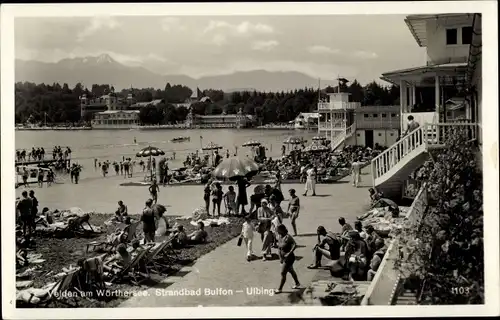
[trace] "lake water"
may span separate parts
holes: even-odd
[[[238,146],[238,155],[250,154],[250,148],[245,148],[241,145],[249,140],[256,140],[260,142],[268,149],[266,153],[268,156],[275,157],[280,155],[282,143],[288,136],[301,136],[310,141],[313,136],[317,135],[317,131],[268,130],[250,129],[214,129],[212,130],[101,130],[77,131],[16,131],[15,136],[16,149],[24,149],[28,151],[33,147],[43,147],[49,154],[55,144],[64,147],[69,146],[72,150],[72,160],[81,164],[84,168],[81,179],[99,176],[99,170],[94,170],[94,159],[116,161],[121,161],[123,156],[134,158],[136,153],[149,145],[155,146],[165,151],[167,157],[172,157],[172,152],[176,152],[176,161],[170,161],[170,167],[182,166],[187,154],[192,153],[211,142],[221,145],[224,149],[220,151],[223,156],[228,148],[232,154]],[[191,137],[190,141],[174,143],[169,140],[181,136]],[[138,143],[133,143],[135,138]]]

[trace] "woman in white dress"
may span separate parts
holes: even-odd
[[[305,186],[305,191],[303,195],[303,196],[307,196],[307,192],[310,191],[312,191],[312,196],[316,196],[315,190],[316,178],[316,173],[312,165],[310,165],[304,170],[306,170],[307,176]]]

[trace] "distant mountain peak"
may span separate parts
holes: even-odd
[[[105,53],[96,57],[97,64],[98,63],[114,63],[115,61],[109,54]]]

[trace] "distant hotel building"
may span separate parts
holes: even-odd
[[[81,99],[82,108],[82,115],[86,112],[91,112],[93,115],[92,127],[96,129],[127,129],[139,125],[139,110],[142,106],[135,102],[135,100],[131,94],[128,95],[126,100],[119,99],[115,93],[112,92],[97,99],[87,100],[86,95],[83,95]]]
[[[223,113],[218,115],[200,115],[194,114],[192,109],[189,113],[185,123],[190,128],[243,128],[251,126],[255,122],[255,118],[251,115],[245,115],[241,108],[237,114],[227,114]]]

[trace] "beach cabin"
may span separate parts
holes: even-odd
[[[406,17],[405,21],[418,46],[427,48],[427,63],[423,66],[388,72],[383,74],[381,78],[400,87],[400,130],[403,134],[407,129],[407,119],[411,114],[421,127],[404,136],[372,161],[373,185],[388,197],[397,198],[403,194],[403,186],[410,173],[423,164],[428,157],[430,149],[443,147],[446,133],[459,126],[466,129],[471,140],[475,140],[481,148],[481,61],[479,57],[481,45],[481,16],[477,14],[436,14],[432,15],[411,15]]]

